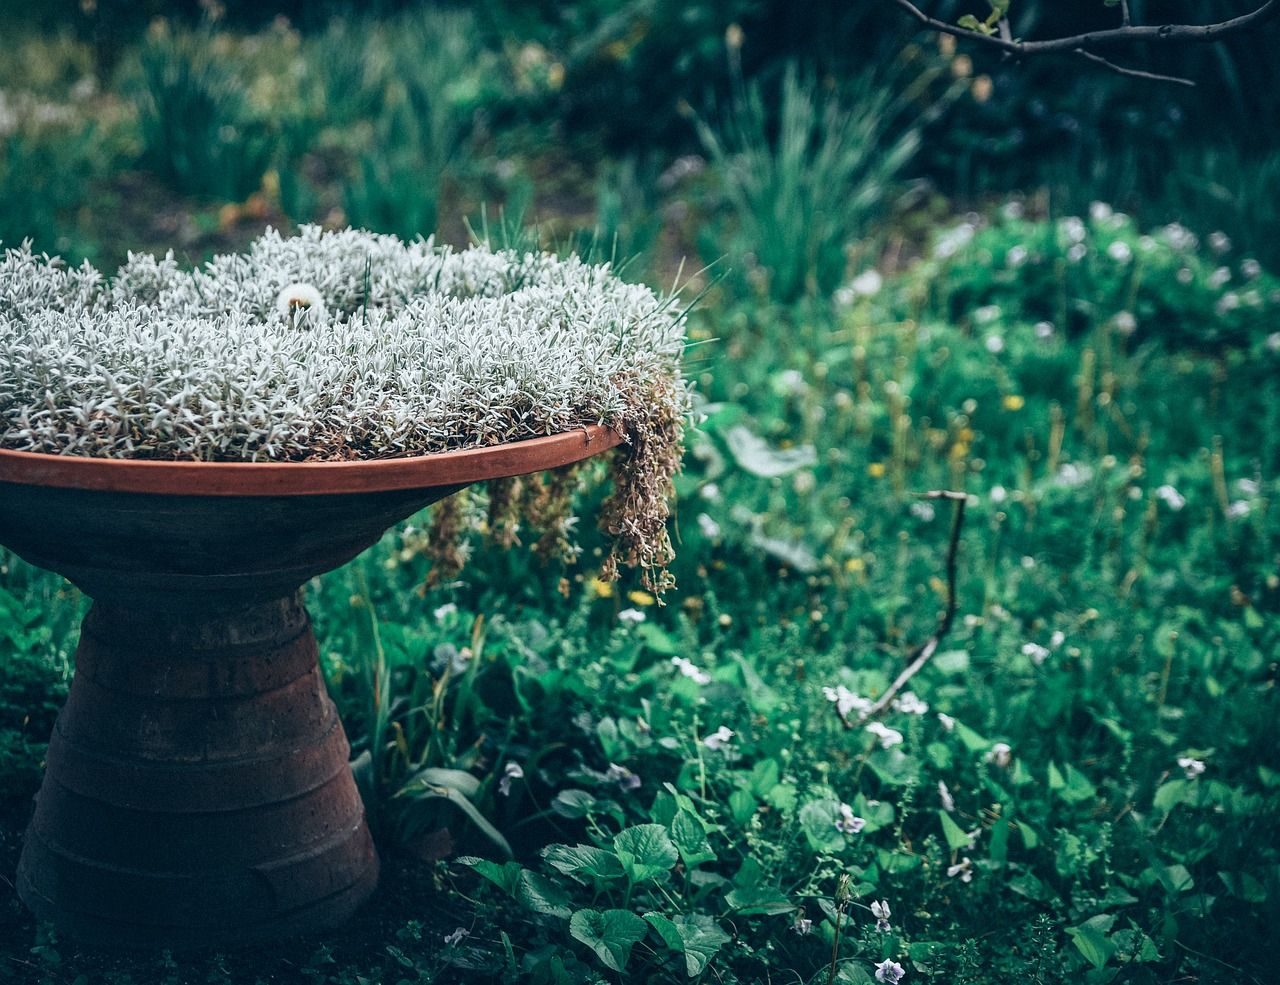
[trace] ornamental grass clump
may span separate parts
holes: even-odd
[[[0,448],[63,455],[157,460],[319,462],[394,458],[500,444],[603,423],[627,439],[613,466],[614,489],[600,521],[615,542],[607,570],[620,560],[643,568],[647,584],[663,588],[671,550],[664,523],[690,399],[681,371],[685,313],[672,299],[619,279],[609,265],[479,245],[461,251],[357,230],[330,232],[306,226],[293,238],[269,230],[243,254],[219,255],[200,269],[184,270],[172,257],[132,256],[109,280],[87,265],[73,270],[24,246],[4,252],[0,270]],[[544,543],[558,545],[572,524],[564,509],[542,509],[554,526]],[[545,504],[540,484],[531,482],[518,498],[506,487],[500,494],[512,503]],[[514,521],[505,517],[499,531],[507,537]]]

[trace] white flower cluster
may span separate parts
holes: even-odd
[[[354,230],[331,232],[305,226],[296,237],[269,231],[242,254],[218,256],[199,270],[182,270],[173,257],[132,256],[109,282],[87,264],[75,270],[23,248],[7,250],[0,261],[0,448],[99,457],[207,460],[334,460],[395,457],[500,443],[602,423],[619,424],[628,411],[660,399],[687,401],[679,363],[684,343],[681,310],[646,287],[623,283],[607,265],[479,246],[461,251]]]

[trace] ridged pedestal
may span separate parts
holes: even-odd
[[[73,684],[49,746],[47,769],[18,870],[18,893],[33,911],[76,938],[108,945],[208,945],[239,944],[339,925],[374,890],[379,863],[348,762],[349,745],[318,668],[316,644],[306,612],[297,596],[216,613],[148,611],[144,605],[95,604],[84,621]]]
[[[74,938],[110,946],[228,946],[327,929],[342,922],[375,887],[379,867],[348,762],[349,746],[317,667],[315,638],[296,591],[310,579],[356,558],[394,524],[473,482],[569,465],[619,444],[620,434],[594,426],[521,442],[401,459],[320,463],[160,462],[57,456],[0,450],[0,542],[30,563],[60,573],[95,601],[84,623],[70,695],[51,740],[46,773],[20,861],[17,891],[34,912]]]

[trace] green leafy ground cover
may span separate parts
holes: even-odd
[[[8,63],[5,145],[0,157],[0,236],[112,262],[125,247],[180,248],[188,259],[239,245],[269,221],[354,221],[407,234],[435,227],[457,242],[482,201],[528,206],[549,240],[597,225],[597,241],[642,254],[629,273],[666,280],[684,255],[730,268],[691,316],[686,365],[702,397],[675,508],[678,586],[661,606],[635,583],[602,583],[592,521],[605,490],[593,483],[578,500],[585,551],[576,565],[545,562],[487,525],[491,505],[474,495],[447,519],[474,527],[471,561],[458,578],[430,588],[431,513],[398,528],[367,556],[307,587],[331,690],[343,713],[385,866],[383,890],[346,929],[245,954],[117,955],[90,953],[29,920],[5,880],[0,903],[0,981],[64,983],[744,982],[858,983],[888,978],[945,983],[1270,982],[1280,899],[1280,727],[1276,695],[1280,600],[1280,281],[1255,249],[1271,200],[1231,208],[1233,189],[1268,188],[1264,165],[1230,167],[1211,224],[1135,221],[1101,205],[1064,216],[1035,191],[964,210],[916,184],[908,151],[895,169],[868,172],[843,134],[909,149],[922,107],[975,99],[972,80],[946,62],[897,66],[894,88],[910,104],[891,128],[858,90],[762,80],[734,107],[697,107],[708,157],[633,156],[592,168],[593,137],[570,132],[553,148],[529,121],[564,81],[557,53],[535,45],[457,54],[476,39],[452,16],[407,30],[336,23],[326,31],[207,36],[219,59],[160,29],[122,57],[115,84],[70,94],[86,54],[68,41],[20,46]],[[63,583],[5,555],[0,561],[0,875],[13,872],[85,602]],[[969,494],[957,565],[958,616],[938,652],[876,729],[844,728],[837,711],[883,693],[944,608],[950,505],[913,494],[945,487]],[[808,139],[775,139],[767,118],[776,112]],[[220,154],[262,167],[261,175],[222,174]],[[164,107],[196,106],[196,141]]]

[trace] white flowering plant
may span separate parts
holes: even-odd
[[[134,255],[109,279],[87,264],[72,269],[25,246],[4,251],[0,276],[0,448],[89,457],[205,461],[336,461],[393,458],[505,443],[602,423],[626,438],[602,522],[615,539],[615,556],[644,568],[651,584],[661,587],[671,552],[665,529],[667,495],[678,463],[689,394],[681,372],[685,314],[674,298],[621,280],[608,264],[479,244],[463,251],[350,229],[330,233],[309,225],[293,237],[269,230],[243,253],[218,256],[199,269],[183,269],[173,256]],[[508,485],[496,497],[512,511],[522,500]],[[556,509],[552,525],[565,526],[564,508]],[[525,495],[548,505],[546,489]],[[558,499],[565,500],[572,486],[560,482]]]
[[[1229,236],[1219,231],[1198,233],[1176,223],[1148,230],[1104,202],[1094,202],[1087,215],[1050,219],[1030,216],[1022,202],[1013,199],[989,218],[972,216],[935,234],[930,252],[895,291],[882,291],[870,277],[859,277],[833,295],[839,307],[863,303],[884,307],[897,316],[917,316],[922,302],[942,317],[971,325],[984,336],[993,355],[1004,349],[1003,333],[1017,323],[1035,324],[1038,334],[1076,336],[1097,325],[1107,325],[1117,336],[1197,349],[1251,346],[1272,334],[1280,302],[1280,279],[1252,256],[1237,249]]]

